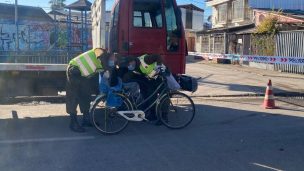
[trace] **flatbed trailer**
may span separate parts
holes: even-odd
[[[109,38],[109,47],[106,47],[106,26],[105,22],[106,14],[105,10],[106,4],[106,0],[95,0],[91,7],[92,31],[92,43],[93,47],[107,48],[112,52],[116,52],[128,56],[138,56],[146,53],[151,54],[159,54],[163,56],[165,63],[174,74],[183,74],[185,71],[185,57],[187,52],[184,29],[182,23],[181,12],[176,3],[176,0],[116,0],[112,9]],[[50,96],[57,95],[59,91],[64,91],[66,82],[66,71],[67,63],[74,57],[82,52],[71,51],[68,47],[67,50],[55,51],[31,51],[25,52],[21,51],[11,52],[0,51],[0,97],[29,96]]]
[[[44,64],[22,63],[0,63],[0,97],[28,96],[32,96],[57,95],[59,91],[64,91],[66,78],[65,77],[65,71],[68,64]]]

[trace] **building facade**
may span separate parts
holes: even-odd
[[[187,43],[188,50],[191,51],[197,51],[196,42],[196,32],[204,29],[204,10],[192,4],[188,4],[184,5],[180,5],[179,7],[181,11],[182,20],[185,31],[185,35]]]
[[[249,4],[248,0],[209,0],[206,5],[212,7],[212,28],[220,28],[225,27],[225,28],[241,26],[241,25],[245,25],[253,23],[253,13],[251,8],[249,8]]]
[[[295,30],[304,30],[304,10],[296,10],[286,9],[286,6],[278,6],[278,3],[258,3],[258,0],[208,0],[207,5],[212,7],[212,29],[197,32],[197,45],[202,50],[198,52],[213,53],[219,53],[242,54],[247,55],[251,54],[268,55],[274,55],[275,53],[274,48],[272,43],[270,50],[265,52],[261,51],[261,48],[257,48],[254,43],[258,36],[262,36],[258,39],[266,39],[267,35],[263,38],[262,34],[254,36],[256,29],[264,20],[267,16],[275,17],[277,20],[276,26],[280,31]],[[277,9],[271,8],[272,5],[276,5]],[[284,5],[283,1],[280,5]],[[268,40],[272,42],[276,40]]]

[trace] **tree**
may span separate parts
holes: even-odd
[[[62,10],[66,5],[65,4],[65,0],[50,0],[49,3],[51,5],[51,9],[54,10]]]
[[[274,56],[275,52],[275,36],[276,34],[279,30],[278,24],[279,20],[279,16],[282,15],[282,11],[273,11],[268,14],[256,29],[256,33],[252,35],[252,49],[256,55]]]
[[[266,18],[260,23],[261,24],[257,26],[257,33],[263,34],[267,33],[268,34],[274,34],[279,30],[277,25],[279,20],[277,16],[281,15],[281,11],[276,12],[274,11],[272,12],[266,16]]]

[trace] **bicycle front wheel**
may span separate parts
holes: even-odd
[[[172,92],[168,94],[170,95],[165,95],[162,97],[160,102],[158,106],[157,105],[157,110],[158,116],[164,125],[169,128],[174,129],[180,129],[185,127],[191,123],[195,115],[195,106],[191,98],[185,94],[180,92]]]
[[[129,121],[117,113],[117,111],[127,110],[125,111],[132,110],[132,107],[133,108],[129,100],[123,95],[118,93],[113,94],[121,99],[121,105],[118,107],[109,107],[106,105],[106,101],[105,97],[103,98],[97,99],[93,105],[91,112],[92,117],[92,121],[96,129],[101,132],[101,133],[110,135],[112,134],[116,134],[120,132],[124,129],[125,129]]]

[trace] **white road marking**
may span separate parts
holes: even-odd
[[[16,144],[27,143],[31,143],[52,142],[69,141],[86,140],[96,139],[95,138],[94,136],[82,136],[80,137],[61,137],[47,138],[43,138],[27,139],[11,140],[0,140],[0,144]]]
[[[277,171],[283,171],[283,170],[275,168],[261,164],[257,163],[251,163],[254,165],[258,166],[272,170]]]

